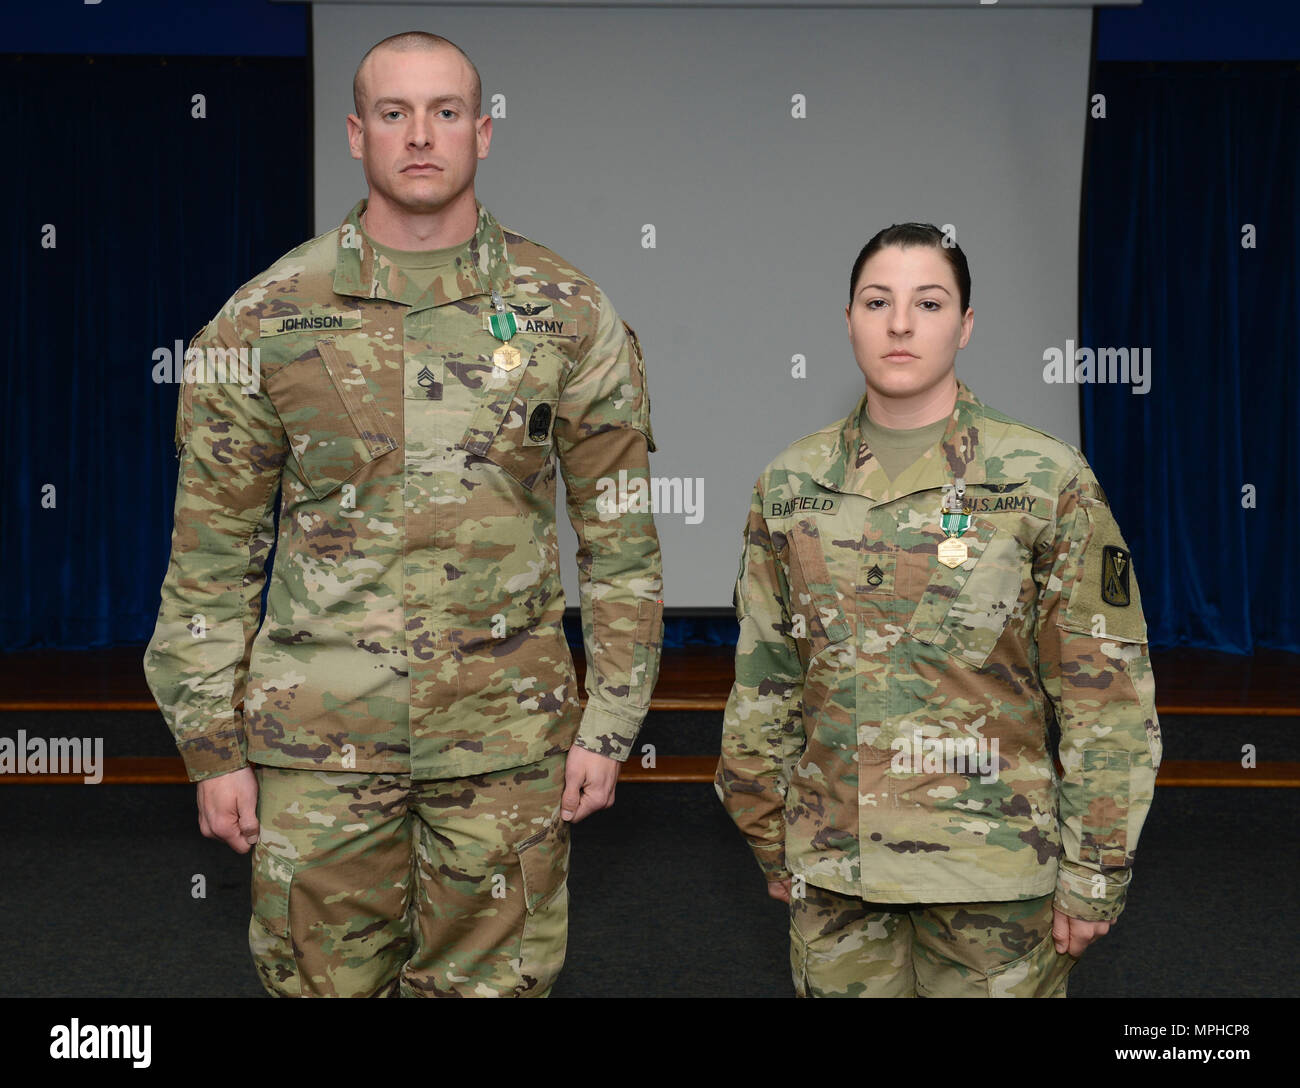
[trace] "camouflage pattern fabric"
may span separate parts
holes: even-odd
[[[562,752],[530,766],[461,779],[420,782],[403,775],[376,775],[258,767],[260,838],[254,846],[250,946],[262,984],[274,996],[548,996],[566,952],[570,825],[559,817],[565,758]]]
[[[865,395],[849,418],[793,443],[763,472],[753,493],[735,591],[740,633],[715,785],[771,882],[796,873],[814,885],[879,903],[944,903],[1033,898],[1052,892],[1061,911],[1084,920],[1110,920],[1120,913],[1162,751],[1144,618],[1130,556],[1097,480],[1079,450],[984,406],[960,380],[956,405],[943,439],[890,483],[859,434]],[[943,495],[958,477],[965,485],[967,559],[949,567],[938,560]],[[1061,728],[1060,778],[1047,747],[1049,714]]]
[[[808,885],[806,897],[790,899],[791,970],[796,994],[800,997],[1066,997],[1068,974],[1078,960],[1056,951],[1052,937],[1053,895],[1007,902],[885,907]]]
[[[290,768],[411,775],[420,779],[457,777],[524,765],[576,744],[618,760],[626,760],[644,717],[658,673],[662,638],[661,559],[651,512],[609,508],[601,478],[646,479],[653,441],[640,343],[595,283],[544,247],[501,227],[483,205],[465,255],[422,290],[367,244],[360,227],[363,199],[340,227],[295,249],[237,292],[192,343],[174,432],[180,461],[171,556],[156,626],[144,659],[145,675],[195,782],[254,763]],[[557,463],[576,534],[589,701],[582,711],[562,623],[564,604],[554,520]],[[256,350],[261,381],[249,392],[228,374]],[[259,628],[259,600],[271,545],[276,547],[266,618]],[[488,327],[492,314],[513,316],[517,330],[504,343]]]

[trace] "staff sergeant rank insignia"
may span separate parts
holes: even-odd
[[[1119,547],[1107,545],[1103,547],[1101,585],[1102,598],[1108,604],[1121,607],[1130,605],[1129,571],[1131,564],[1131,554]]]
[[[427,400],[441,400],[442,384],[426,365],[418,374],[416,379],[418,384],[425,389]]]

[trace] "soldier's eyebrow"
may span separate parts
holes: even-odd
[[[460,95],[440,95],[429,100],[429,106],[435,106],[445,103],[456,105],[464,111],[468,111],[468,105]],[[398,106],[410,109],[411,105],[408,101],[397,97],[387,96],[375,100],[374,109],[381,110],[387,106]]]
[[[944,291],[944,293],[951,294],[943,285],[937,284],[929,284],[927,285],[920,285],[913,289],[913,293],[923,292],[936,289]],[[890,287],[880,284],[871,283],[863,285],[860,291],[873,288],[877,290],[892,294],[892,290]]]

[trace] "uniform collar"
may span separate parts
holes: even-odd
[[[853,413],[844,420],[826,456],[813,474],[816,481],[833,490],[858,495],[883,503],[923,490],[947,487],[957,477],[963,477],[966,484],[985,482],[983,440],[985,417],[984,406],[961,380],[957,378],[957,396],[954,410],[941,440],[891,482],[868,446],[861,424],[867,401],[865,392]]]
[[[368,201],[362,198],[338,228],[334,292],[340,295],[368,298],[380,298],[421,309],[445,304],[478,295],[490,295],[494,289],[504,297],[513,295],[514,289],[502,228],[481,202],[476,202],[478,217],[474,235],[469,241],[469,263],[439,273],[425,292],[409,281],[399,268],[371,246],[361,228],[360,219]]]

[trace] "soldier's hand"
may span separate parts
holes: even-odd
[[[1067,953],[1077,959],[1096,938],[1106,934],[1109,930],[1111,923],[1107,921],[1093,922],[1072,917],[1054,908],[1052,933],[1057,953]]]
[[[569,750],[565,767],[565,786],[561,803],[561,815],[564,820],[577,823],[592,813],[613,806],[616,784],[621,765],[618,761],[587,750],[574,743]]]
[[[256,814],[258,787],[255,773],[252,767],[244,767],[229,773],[197,782],[197,798],[200,830],[205,837],[221,839],[239,854],[247,853],[258,839],[260,829]]]
[[[791,895],[792,878],[786,878],[779,881],[769,882],[767,886],[769,896],[789,904]]]

